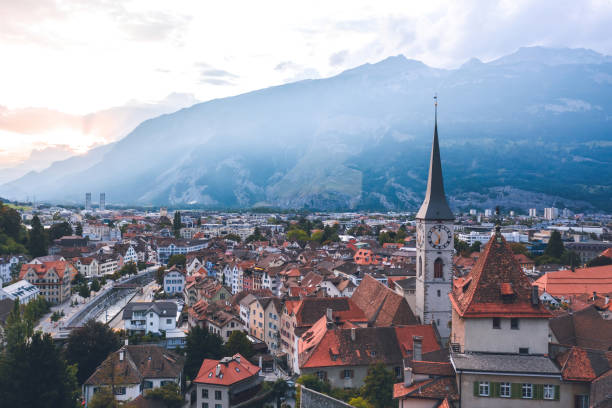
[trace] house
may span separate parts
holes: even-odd
[[[130,243],[124,244],[120,243],[116,243],[113,248],[114,252],[118,255],[119,259],[118,265],[120,268],[129,263],[133,263],[136,264],[139,260],[137,252],[134,245]]]
[[[8,283],[12,280],[11,273],[12,269],[17,267],[20,262],[24,260],[24,256],[10,256],[6,257],[0,258],[0,285]]]
[[[389,326],[408,325],[417,324],[418,322],[405,298],[369,275],[366,275],[361,282],[353,294],[351,299],[363,312],[371,325],[384,327]]]
[[[361,327],[339,328],[329,316],[324,316],[301,336],[298,342],[298,362],[300,375],[315,374],[319,379],[328,381],[333,388],[357,388],[363,386],[368,369],[374,363],[381,362],[395,374],[396,379],[402,379],[404,359],[413,357],[416,343],[416,352],[430,358],[444,358],[444,354],[439,343],[433,325],[416,325],[396,327]]]
[[[76,267],[81,275],[85,277],[94,277],[99,276],[99,267],[97,259],[93,257],[81,257],[76,259],[76,262],[74,262],[75,267]]]
[[[85,382],[83,386],[83,396],[87,405],[97,390],[106,387],[110,387],[117,401],[129,401],[138,397],[150,389],[157,388],[171,382],[181,385],[184,357],[157,345],[125,345],[117,351],[112,353],[97,367],[95,371]]]
[[[35,299],[40,295],[40,291],[37,286],[34,285],[25,280],[20,280],[20,281],[2,288],[0,288],[0,299],[7,298],[13,300],[18,299],[21,304],[26,304]]]
[[[76,275],[77,271],[72,264],[66,261],[49,261],[51,262],[31,263],[22,265],[19,277],[38,287],[40,293],[49,303],[56,304],[60,304],[70,298],[70,284],[72,280]]]
[[[399,401],[399,408],[420,407],[434,408],[443,407],[450,407],[455,405],[459,398],[456,386],[455,373],[452,366],[449,362],[427,361],[421,361],[417,358],[410,360],[404,360],[404,381],[399,383],[394,384],[393,397]]]
[[[593,292],[608,293],[612,292],[612,265],[606,265],[604,266],[590,267],[571,270],[562,270],[546,273],[535,281],[535,285],[544,291],[555,297],[569,297],[573,295],[592,294]]]
[[[276,351],[278,348],[278,332],[279,328],[281,307],[280,300],[276,297],[259,297],[249,304],[249,314],[250,320],[248,326],[249,330],[249,334],[258,339],[264,341],[271,351]]]
[[[208,244],[208,240],[190,240],[170,238],[163,238],[156,241],[154,246],[156,251],[159,263],[166,264],[171,256],[177,254],[186,254],[199,251],[206,248]]]
[[[325,292],[328,297],[351,297],[353,293],[356,288],[356,286],[350,279],[339,276],[335,276],[331,277],[327,277],[320,282],[320,286]]]
[[[179,270],[176,266],[172,266],[169,270],[165,271],[163,279],[163,287],[166,294],[182,294],[185,287],[185,276],[183,272]]]
[[[532,286],[502,235],[498,226],[469,275],[454,280],[452,290],[449,296],[452,304],[451,361],[457,375],[457,385],[460,397],[460,405],[479,408],[495,406],[514,407],[542,406],[540,401],[558,401],[559,406],[572,406],[574,399],[574,390],[562,383],[561,370],[548,355],[548,321],[552,316],[539,300],[537,287]]]
[[[96,256],[98,265],[99,275],[103,276],[106,275],[111,275],[115,273],[119,268],[119,264],[116,255],[108,254],[101,254]]]
[[[189,308],[188,315],[189,327],[199,326],[206,329],[212,333],[219,335],[224,342],[228,340],[233,331],[246,331],[245,324],[241,321],[239,317],[232,313],[231,308],[221,301],[217,301],[210,304],[203,300],[199,300],[193,307]]]
[[[226,357],[220,360],[205,359],[202,364],[193,384],[195,395],[195,406],[199,408],[229,408],[251,398],[260,390],[263,379],[261,368],[251,363],[238,353],[230,357]]]
[[[191,306],[200,300],[205,300],[208,304],[218,300],[228,301],[231,297],[231,294],[229,290],[214,278],[209,276],[203,276],[194,275],[188,279],[194,278],[188,284],[187,282],[184,290],[186,303]]]
[[[602,317],[593,304],[579,311],[570,314],[570,313],[550,319],[549,323],[551,342],[566,346],[575,346],[587,349],[606,351],[612,350],[612,320],[607,320]]]
[[[124,307],[122,318],[124,321],[125,330],[130,332],[151,333],[158,334],[176,329],[176,323],[180,314],[180,310],[175,302],[158,301],[152,302],[135,302],[129,303]]]

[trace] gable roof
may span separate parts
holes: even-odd
[[[154,345],[126,345],[117,351],[109,355],[89,378],[85,382],[85,384],[97,385],[118,384],[135,384],[139,383],[146,378],[178,378],[182,370],[184,363],[184,357],[178,355],[162,347]],[[123,359],[121,360],[121,353],[123,353]]]
[[[301,300],[293,309],[296,317],[296,322],[298,327],[311,326],[326,314],[327,309],[332,309],[333,315],[341,320],[348,320],[365,322],[366,318],[363,312],[355,303],[351,298],[342,297],[330,298],[312,298],[308,297]]]
[[[612,291],[612,265],[601,266],[575,269],[574,271],[570,270],[563,270],[546,273],[535,281],[535,285],[553,296],[559,296],[577,294],[591,294],[595,292],[607,293]]]
[[[607,351],[612,347],[612,320],[604,320],[592,305],[577,312],[556,317],[549,320],[549,326],[555,337],[560,344],[567,345],[571,345],[588,348]]]
[[[369,322],[375,326],[409,325],[418,323],[418,322],[405,298],[392,290],[369,275],[365,275],[360,284],[352,295],[351,299],[364,313]]]
[[[67,271],[72,274],[76,274],[77,272],[70,262],[66,261],[46,261],[42,263],[31,263],[22,265],[20,272],[20,279],[23,279],[26,274],[31,270],[32,270],[37,274],[39,278],[43,278],[49,272],[53,271],[57,274],[60,279],[64,279],[64,273]]]
[[[247,379],[258,374],[261,368],[251,363],[240,354],[236,354],[231,357],[226,357],[220,360],[205,359],[202,364],[194,382],[199,383],[228,386]]]
[[[609,372],[612,368],[612,352],[606,352],[594,350],[588,350],[578,347],[572,347],[572,348],[556,357],[561,368],[563,380],[567,381],[590,382],[594,380],[598,377]]]
[[[462,317],[498,317],[549,318],[551,315],[541,303],[532,304],[532,286],[529,280],[522,270],[512,251],[500,232],[496,232],[489,241],[475,265],[463,279],[456,279],[453,285],[453,289],[449,295],[454,310]]]

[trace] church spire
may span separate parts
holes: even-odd
[[[454,215],[450,209],[445,196],[444,189],[437,128],[437,96],[434,96],[435,116],[434,133],[431,154],[429,171],[427,189],[425,199],[421,207],[416,216],[419,219],[442,220],[454,220]]]

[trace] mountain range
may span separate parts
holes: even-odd
[[[433,94],[439,97],[438,125],[447,197],[453,209],[504,207],[508,209],[553,206],[584,210],[612,210],[612,58],[590,50],[530,47],[486,63],[474,58],[456,69],[438,69],[400,55],[350,69],[330,78],[301,81],[198,104],[144,121],[119,141],[51,165],[0,186],[0,197],[17,198],[34,195],[40,200],[82,203],[85,192],[106,192],[107,203],[143,205],[190,205],[206,208],[247,208],[257,206],[271,206],[280,208],[402,210],[416,210],[424,195],[433,128]]]

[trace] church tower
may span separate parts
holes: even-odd
[[[452,286],[452,264],[454,243],[453,234],[454,215],[450,209],[445,196],[438,139],[437,124],[437,97],[435,97],[435,121],[427,188],[425,199],[416,216],[417,236],[416,253],[417,257],[416,296],[416,308],[415,313],[421,320],[425,324],[435,323],[442,338],[448,338],[450,334],[451,308],[449,296]]]

